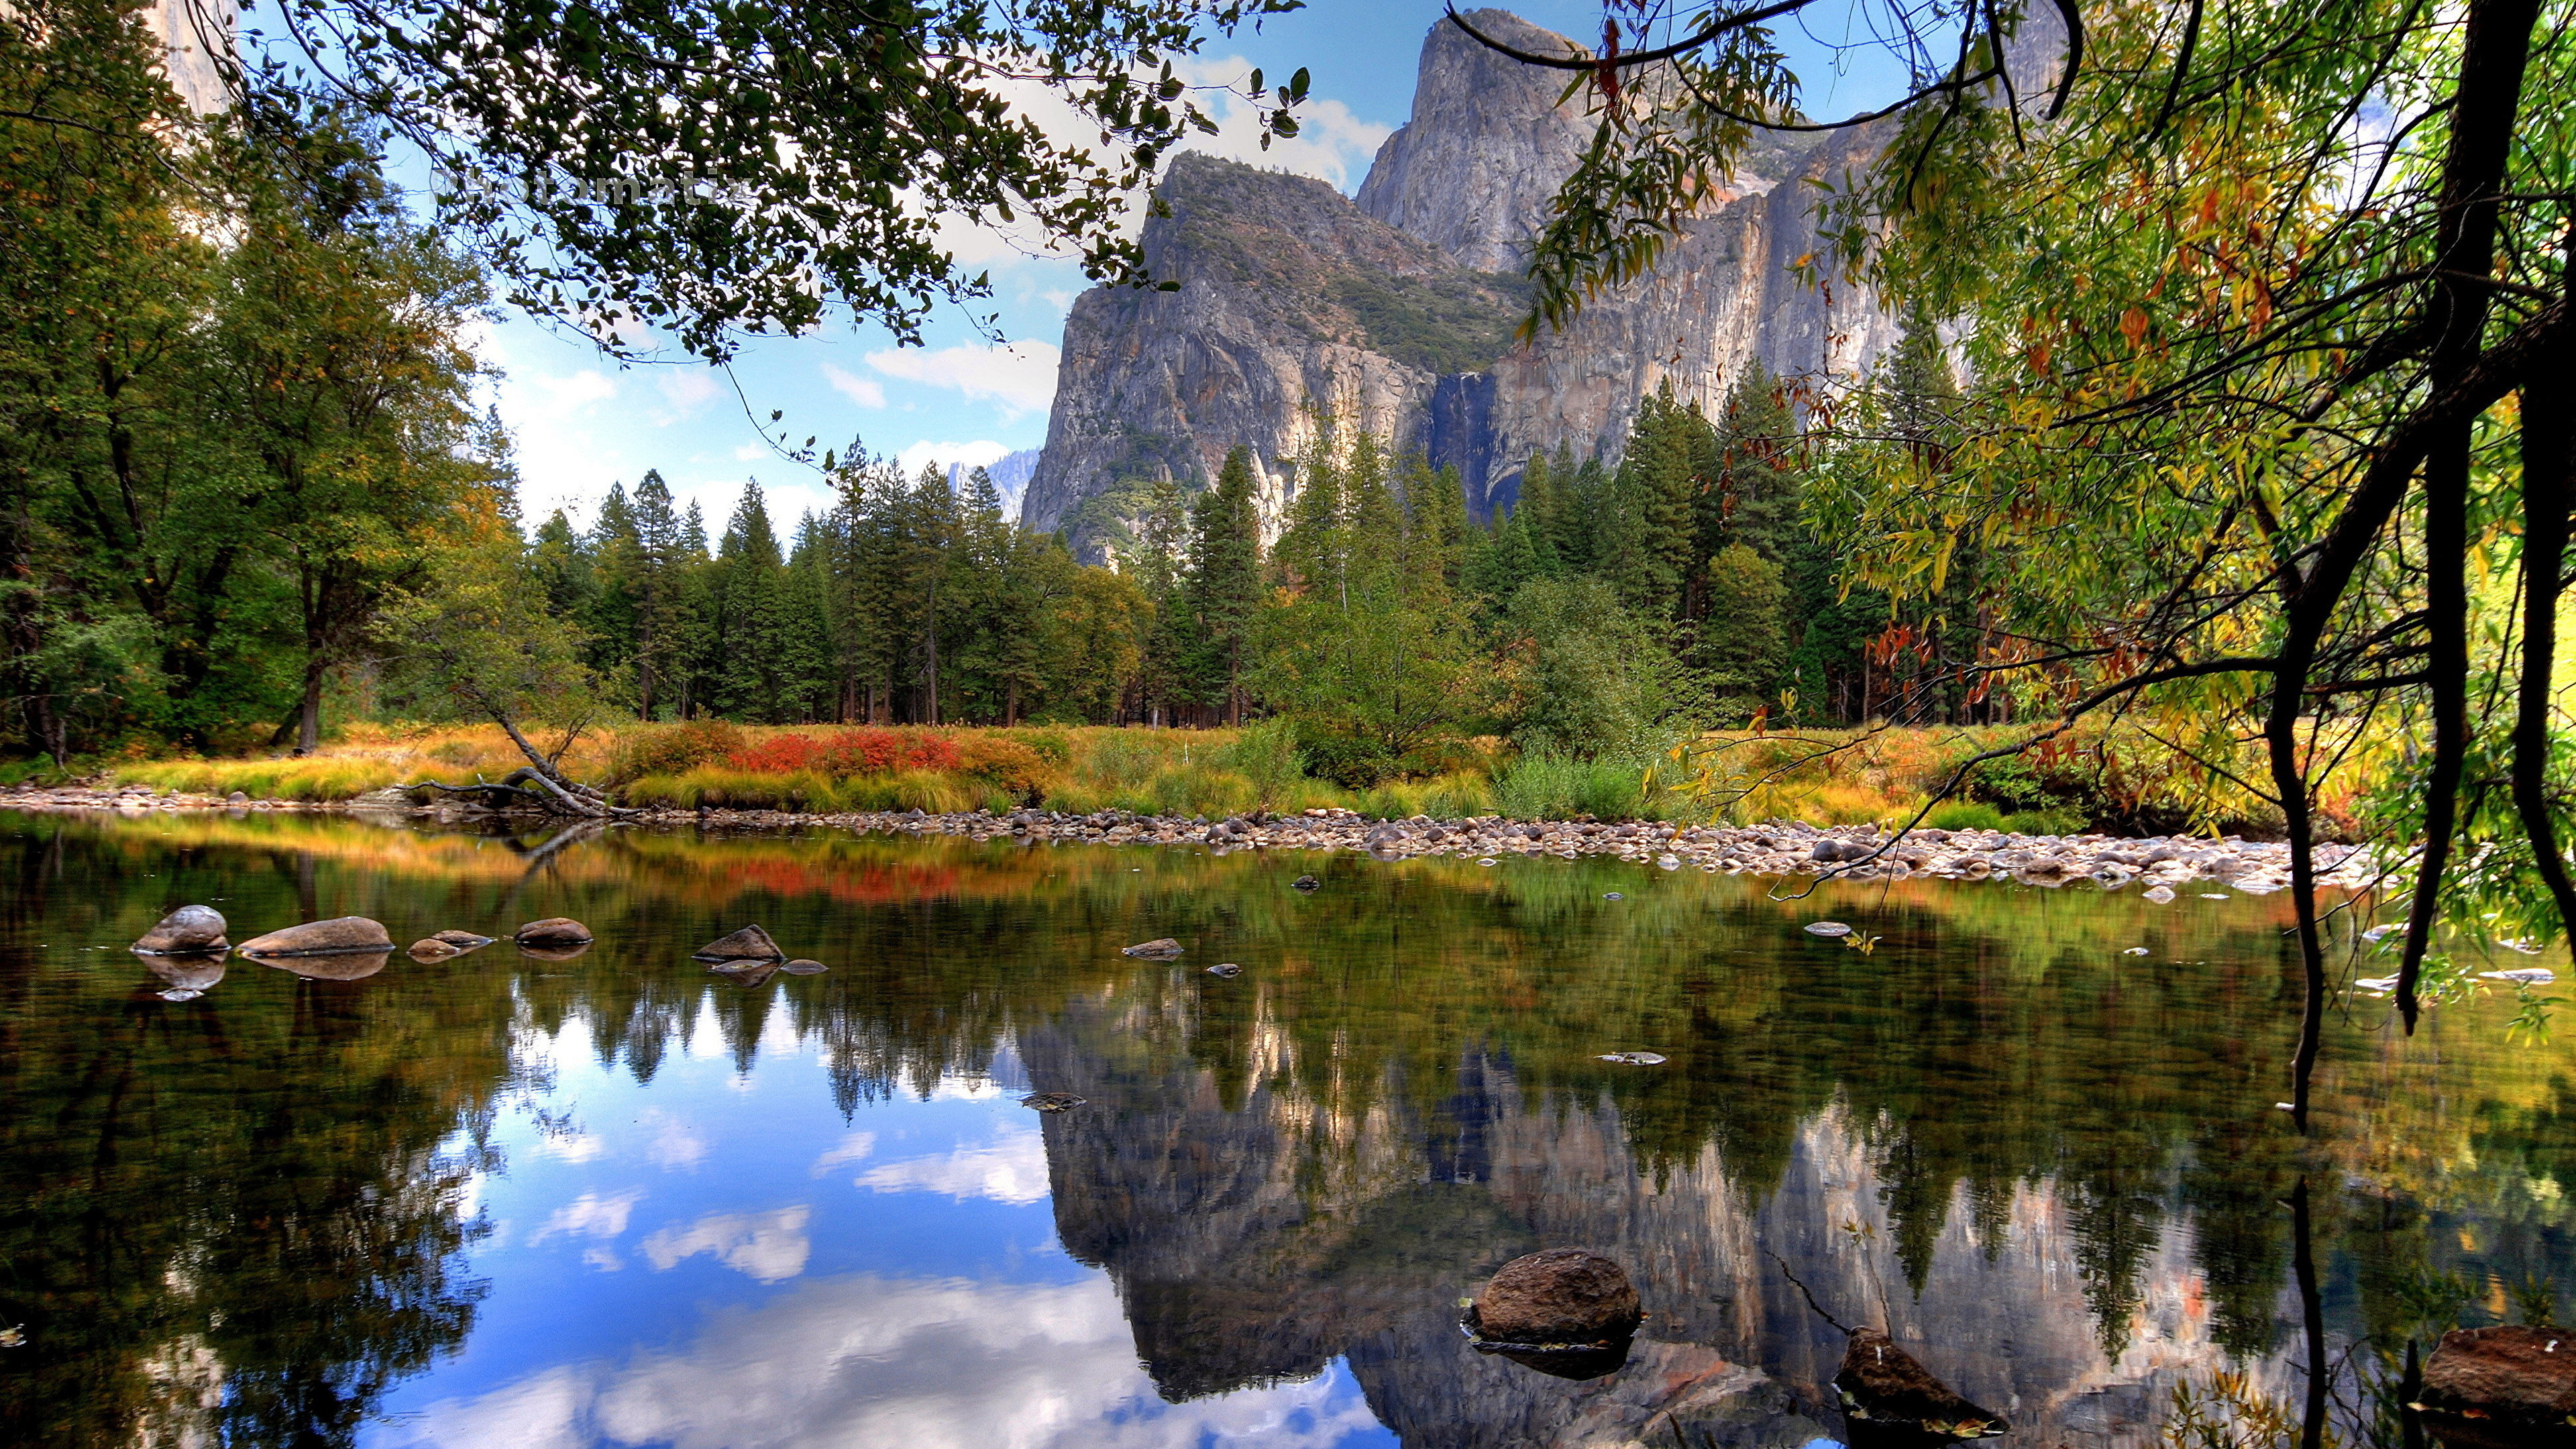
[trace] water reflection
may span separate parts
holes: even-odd
[[[2306,1202],[2327,1339],[2374,1373],[2443,1327],[2550,1311],[2568,1274],[2563,1187],[2576,1171],[2576,1100],[2563,1047],[2507,1048],[2499,1012],[2457,1011],[2411,1043],[2358,1016],[2331,1034],[2313,1145],[2277,1114],[2298,996],[2272,904],[1907,884],[1786,907],[1739,882],[1587,862],[1446,863],[593,832],[550,848],[325,821],[159,818],[125,825],[22,819],[1,841],[0,1243],[14,1271],[0,1316],[28,1327],[0,1385],[0,1434],[13,1442],[311,1444],[1282,1443],[1799,1445],[1845,1432],[1829,1389],[1844,1337],[1807,1305],[1876,1327],[2031,1444],[2144,1444],[2179,1388],[2231,1368],[2294,1411],[2309,1390],[2290,1206]],[[247,932],[326,915],[370,914],[403,938],[568,914],[601,938],[574,959],[507,953],[181,978],[121,946],[185,900],[215,902]],[[1579,1244],[1625,1263],[1651,1314],[1622,1370],[1573,1382],[1475,1351],[1456,1331],[1457,1300],[1512,1255]],[[728,981],[687,953],[751,919],[833,962],[829,974]],[[1869,923],[1870,956],[1799,930],[1819,912]],[[1189,948],[1175,963],[1130,961],[1117,948],[1168,934]],[[1026,1091],[1074,1092],[1087,1106],[1043,1115],[1016,1105]],[[2372,1405],[2344,1379],[2345,1428],[2367,1435]],[[1654,1050],[1660,1067],[1600,1062],[1611,1050]]]

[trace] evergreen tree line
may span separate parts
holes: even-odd
[[[1125,491],[1139,502],[1107,567],[1078,564],[1063,538],[1018,528],[979,469],[959,489],[935,466],[910,477],[860,448],[830,466],[838,503],[781,535],[755,482],[716,538],[656,473],[611,492],[586,533],[558,513],[537,530],[529,557],[550,609],[644,718],[725,717],[744,722],[1239,724],[1260,714],[1294,716],[1310,769],[1354,783],[1440,769],[1464,737],[1506,733],[1526,749],[1643,759],[1684,729],[1706,724],[1849,722],[1892,707],[1957,719],[1979,706],[1941,676],[1979,648],[1973,559],[1953,568],[1954,607],[1900,620],[1881,595],[1841,588],[1839,557],[1811,523],[1809,493],[1831,464],[1805,458],[1789,389],[1758,369],[1739,381],[1715,420],[1663,391],[1644,400],[1616,464],[1558,449],[1528,461],[1516,502],[1483,526],[1469,520],[1458,473],[1323,424],[1267,548],[1249,452],[1237,448],[1209,486],[1139,481]],[[1911,328],[1863,408],[1916,465],[1937,467],[1949,377],[1930,329]]]

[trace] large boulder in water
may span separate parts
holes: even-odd
[[[133,944],[132,951],[147,955],[177,955],[226,951],[228,925],[222,914],[208,906],[191,903],[171,912]]]
[[[700,948],[693,955],[693,959],[718,963],[741,962],[782,962],[787,957],[761,925],[753,924],[736,930]]]
[[[522,946],[557,948],[590,944],[595,938],[585,925],[571,918],[553,917],[523,924],[514,935],[514,940]],[[460,944],[451,940],[448,944]]]
[[[2544,1326],[2513,1325],[2454,1331],[2444,1336],[2424,1367],[2419,1404],[2434,1415],[2480,1420],[2482,1427],[2567,1425],[2576,1420],[2576,1331]]]
[[[243,954],[255,957],[284,957],[391,951],[395,945],[385,927],[373,919],[351,916],[291,926],[256,938],[238,947]]]
[[[1552,1249],[1519,1257],[1500,1268],[1474,1302],[1479,1335],[1488,1340],[1528,1345],[1591,1344],[1622,1339],[1632,1334],[1641,1318],[1640,1300],[1627,1274],[1614,1260],[1580,1249]]]
[[[1862,1328],[1851,1331],[1842,1363],[1833,1381],[1853,1430],[1848,1440],[1857,1445],[1876,1431],[1900,1430],[1952,1439],[1971,1439],[2003,1434],[2008,1427],[2004,1419],[1960,1397],[1878,1329]]]

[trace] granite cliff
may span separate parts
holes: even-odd
[[[1817,246],[1806,176],[1831,176],[1866,163],[1875,133],[1767,145],[1746,158],[1725,203],[1690,223],[1651,275],[1597,299],[1567,330],[1513,343],[1528,295],[1519,274],[1526,244],[1593,129],[1576,104],[1556,107],[1557,80],[1494,54],[1443,22],[1426,39],[1410,121],[1385,142],[1354,199],[1318,182],[1187,154],[1173,162],[1157,193],[1169,214],[1148,220],[1143,241],[1154,273],[1178,283],[1177,292],[1087,291],[1068,315],[1054,412],[1023,516],[1040,529],[1069,525],[1082,504],[1121,478],[1211,476],[1234,445],[1253,450],[1265,507],[1275,520],[1322,412],[1461,469],[1471,510],[1481,517],[1512,498],[1526,457],[1562,443],[1615,455],[1638,399],[1669,380],[1680,396],[1713,404],[1754,360],[1783,375],[1853,375],[1894,340],[1895,324],[1865,296],[1806,287],[1788,269]],[[1571,42],[1495,9],[1470,13],[1479,28],[1530,49],[1567,49]]]

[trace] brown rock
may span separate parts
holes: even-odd
[[[561,945],[520,944],[518,949],[523,957],[546,962],[567,962],[579,958],[592,948],[592,942],[584,941]]]
[[[147,955],[193,954],[226,951],[228,944],[226,939],[227,923],[222,914],[205,905],[191,904],[180,907],[163,918],[130,947],[134,952]]]
[[[1857,1423],[1907,1427],[1955,1438],[1985,1437],[2005,1432],[2004,1419],[1961,1398],[1877,1329],[1863,1328],[1852,1331],[1842,1363],[1833,1381],[1846,1416]]]
[[[146,968],[173,988],[198,993],[211,989],[223,980],[227,960],[222,954],[208,954],[149,957],[144,963]]]
[[[2566,1425],[2576,1413],[2576,1331],[2551,1327],[2514,1325],[2455,1331],[2445,1335],[2425,1365],[2419,1402],[2427,1410],[2448,1415],[2475,1416],[2492,1423]]]
[[[1140,959],[1161,960],[1177,959],[1185,950],[1178,941],[1170,938],[1162,938],[1122,948],[1122,954]]]
[[[450,929],[433,933],[429,939],[454,947],[459,951],[470,951],[492,943],[493,938],[462,930]],[[589,939],[586,930],[581,937],[585,941]]]
[[[782,968],[787,974],[796,975],[822,974],[829,969],[824,963],[808,959],[794,959],[786,962]]]
[[[553,917],[523,924],[514,935],[514,941],[523,946],[562,947],[590,944],[595,938],[585,925],[569,918]]]
[[[785,954],[761,926],[754,924],[736,930],[702,947],[692,955],[694,959],[712,962],[777,962],[785,960]]]
[[[432,937],[417,941],[408,948],[407,953],[415,961],[426,963],[447,959],[463,954],[461,949],[449,943]]]
[[[782,963],[774,960],[742,960],[715,963],[708,968],[724,975],[745,988],[766,984],[783,970]]]
[[[1579,1249],[1551,1249],[1514,1259],[1496,1272],[1474,1304],[1478,1330],[1485,1339],[1521,1344],[1593,1344],[1631,1335],[1641,1316],[1638,1296],[1623,1268],[1608,1258]]]
[[[255,957],[303,956],[369,952],[390,953],[394,944],[384,925],[369,918],[350,916],[292,926],[256,938],[238,947],[243,954]]]
[[[333,981],[356,981],[380,972],[390,959],[390,951],[360,952],[344,952],[326,954],[278,957],[262,960],[261,964],[288,971],[310,980]]]

